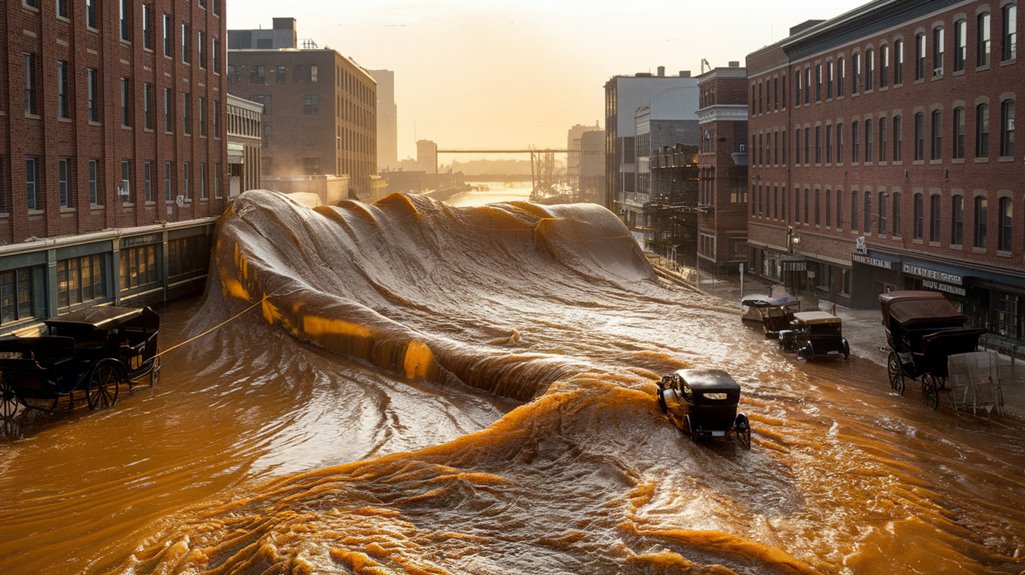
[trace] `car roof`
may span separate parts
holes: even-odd
[[[702,390],[711,390],[740,391],[740,386],[729,374],[722,370],[716,369],[680,369],[676,373],[683,381],[693,389]]]
[[[115,327],[123,322],[139,316],[143,313],[143,308],[112,306],[96,306],[72,311],[64,315],[45,320],[45,325],[86,325],[101,329]]]
[[[809,325],[829,324],[842,323],[841,319],[827,312],[821,311],[808,311],[806,312],[798,312],[794,314],[794,319],[795,321]]]

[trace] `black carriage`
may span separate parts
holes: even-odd
[[[979,328],[964,328],[966,317],[938,291],[896,291],[880,294],[879,299],[888,344],[891,349],[887,361],[887,372],[891,389],[902,395],[906,387],[905,379],[921,380],[923,401],[930,407],[936,409],[939,403],[939,391],[945,387],[948,371],[948,359],[952,355],[976,351],[979,338],[987,330]]]
[[[746,448],[750,448],[751,435],[750,424],[746,415],[737,412],[740,395],[740,385],[725,371],[713,369],[683,369],[662,377],[658,383],[657,398],[660,409],[678,429],[695,440],[710,437],[724,437],[732,431],[740,443]]]
[[[848,358],[850,353],[849,342],[842,336],[842,319],[825,311],[808,311],[795,313],[788,329],[779,331],[779,344],[785,351],[796,352],[799,357],[806,360]]]
[[[752,295],[744,297],[741,301],[742,307],[742,320],[761,324],[765,334],[770,337],[776,337],[779,331],[787,328],[794,316],[795,311],[800,310],[800,301],[791,295],[781,294],[773,296],[763,295]]]
[[[12,337],[0,339],[0,389],[2,396],[0,415],[11,417],[18,411],[18,405],[45,411],[55,411],[61,398],[67,397],[72,404],[75,392],[83,392],[91,409],[107,408],[117,402],[120,384],[132,386],[138,383],[154,384],[159,376],[160,363],[157,348],[159,316],[149,308],[103,306],[78,310],[46,321],[45,334],[35,337]]]

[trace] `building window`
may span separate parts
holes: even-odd
[[[901,194],[898,192],[894,192],[892,200],[892,235],[895,237],[900,237],[902,233],[901,216]]]
[[[961,246],[963,242],[964,220],[964,197],[960,194],[955,194],[952,196],[951,209],[951,220],[950,243],[953,246]]]
[[[827,124],[825,128],[825,158],[827,164],[832,163],[833,157],[833,144],[832,140],[833,138],[832,125]]]
[[[940,110],[934,110],[931,115],[931,139],[930,160],[939,160],[941,156],[941,140],[942,118],[942,114]]]
[[[142,8],[143,47],[151,51],[154,47],[154,10],[152,5],[143,3]]]
[[[801,132],[800,128],[796,128],[794,137],[795,153],[795,164],[801,164]]]
[[[852,95],[857,93],[861,82],[862,68],[861,53],[854,53],[852,56],[852,66],[851,89]]]
[[[192,120],[191,112],[192,108],[191,103],[191,94],[187,93],[183,93],[183,132],[186,136],[191,134],[191,118]]]
[[[309,115],[313,115],[319,112],[318,96],[315,94],[308,94],[304,96],[304,114]]]
[[[69,84],[69,69],[67,60],[58,60],[56,72],[57,74],[57,105],[58,117],[66,119],[70,117]]]
[[[61,18],[69,18],[68,4],[68,0],[56,0],[56,8],[57,16]]]
[[[999,200],[999,216],[998,239],[997,250],[1010,252],[1012,248],[1013,224],[1013,199],[1009,197],[1001,197]]]
[[[964,107],[959,106],[954,108],[953,113],[953,142],[952,157],[955,159],[963,159],[965,152],[965,111]]]
[[[1014,118],[1015,110],[1014,101],[1009,99],[1001,102],[1000,153],[1001,156],[1014,156],[1015,152],[1014,147],[1014,139],[1015,123]]]
[[[943,75],[944,59],[944,28],[941,26],[933,29],[933,68],[932,77],[939,77]]]
[[[888,232],[888,216],[887,212],[889,204],[887,192],[880,192],[878,195],[878,218],[877,229],[880,236],[886,235]],[[866,202],[868,202],[868,197],[866,194]]]
[[[1001,56],[1004,61],[1010,60],[1016,58],[1016,4],[1008,4],[1003,7],[1002,12],[1002,47]]]
[[[106,298],[105,267],[105,257],[100,255],[94,255],[58,261],[56,265],[58,309],[65,309],[79,304]]]
[[[816,102],[821,101],[822,91],[822,68],[821,64],[815,64],[815,98]]]
[[[811,194],[809,189],[806,188],[804,191],[803,214],[803,223],[808,226],[811,222],[809,218],[809,210],[810,198]]]
[[[252,65],[250,68],[250,83],[264,84],[265,80],[265,65]]]
[[[214,138],[221,138],[221,121],[220,101],[215,99],[213,102],[213,116]]]
[[[954,22],[954,44],[955,48],[954,52],[953,71],[959,72],[964,70],[967,56],[967,23],[964,19]]]
[[[275,79],[276,83],[281,84],[285,83],[287,78],[287,70],[286,66],[282,65],[277,65],[275,69]]]
[[[188,65],[191,61],[191,55],[190,48],[191,42],[190,33],[190,26],[186,23],[181,23],[181,46],[182,62]]]
[[[201,96],[198,98],[197,105],[200,137],[207,137],[207,110],[205,97]]]
[[[865,65],[864,88],[867,91],[875,89],[874,88],[875,58],[874,51],[871,49],[867,49],[865,55]]]
[[[87,68],[86,80],[87,86],[87,104],[88,120],[95,123],[99,123],[99,94],[98,71],[93,68]]]
[[[941,226],[941,196],[938,194],[932,194],[930,197],[930,234],[929,238],[930,242],[940,242]]]
[[[843,205],[842,192],[841,190],[836,190],[836,229],[841,231],[842,227]]]
[[[100,0],[85,0],[86,10],[86,23],[87,27],[94,30],[97,29],[97,2]]]
[[[39,193],[39,157],[30,156],[25,159],[26,171],[25,176],[27,201],[29,210],[36,210],[41,209]]]
[[[852,150],[851,161],[854,163],[858,162],[860,157],[860,125],[858,121],[852,121],[851,126],[851,134]]]
[[[199,164],[199,185],[200,199],[204,200],[208,199],[207,176],[207,165],[204,161]]]
[[[201,69],[206,69],[207,65],[206,42],[206,38],[203,32],[199,31],[197,34],[197,48],[198,64]]]
[[[159,267],[157,263],[157,244],[133,247],[121,247],[120,252],[120,288],[122,292],[134,290],[138,288],[155,285],[159,283]]]
[[[925,78],[926,60],[926,38],[925,34],[920,33],[915,35],[915,80],[921,80]]]
[[[975,156],[979,158],[989,157],[989,117],[987,104],[980,104],[976,106],[976,131]]]
[[[91,205],[102,205],[102,200],[99,185],[100,180],[99,161],[95,159],[88,160],[88,181],[89,199]]]
[[[914,194],[913,199],[913,239],[921,240],[923,236],[923,194],[919,192]]]
[[[144,200],[147,202],[153,202],[152,169],[152,161],[144,161],[143,166],[144,188]]]
[[[191,163],[187,161],[183,163],[183,196],[185,200],[191,199]]]
[[[814,192],[814,224],[816,227],[820,226],[821,221],[820,216],[821,212],[820,205],[821,198],[820,197],[820,191],[817,187]]]
[[[977,67],[986,67],[990,65],[991,45],[990,15],[989,12],[982,12],[977,17]]]
[[[841,164],[843,161],[844,148],[843,125],[841,122],[836,125],[836,153],[837,163]]]
[[[856,190],[851,192],[851,218],[850,227],[851,231],[858,231],[858,216],[859,208],[858,204],[859,196],[858,192]]]
[[[154,87],[152,83],[144,83],[143,104],[144,102],[144,126],[146,130],[153,130],[155,121],[154,118]]]
[[[894,162],[898,162],[902,161],[902,119],[900,115],[895,115],[892,122],[893,128],[893,148],[892,159]]]
[[[986,247],[987,226],[987,206],[988,202],[985,196],[980,195],[974,198],[974,220],[973,247],[983,249]]]
[[[880,64],[879,85],[881,89],[887,87],[889,80],[889,76],[891,72],[891,50],[889,45],[885,45],[880,48]]]
[[[924,159],[924,113],[919,112],[914,115],[914,160],[919,161]]]
[[[815,141],[814,145],[815,155],[815,163],[817,164],[821,163],[821,126],[815,126]]]
[[[812,161],[811,155],[810,144],[810,128],[805,126],[804,131],[804,155],[805,163],[808,164]]]
[[[174,193],[173,180],[174,173],[172,161],[166,161],[165,164],[164,193],[165,191],[164,197],[166,202],[170,202],[174,201]]]
[[[6,324],[35,317],[37,316],[33,277],[42,274],[32,268],[20,268],[13,270],[0,272],[0,323]]]
[[[70,192],[70,160],[67,158],[60,158],[57,163],[58,171],[58,183],[60,207],[65,208],[70,207],[71,203]]]
[[[222,170],[222,166],[221,162],[215,162],[215,171],[213,180],[214,190],[214,194],[215,198],[221,198],[222,196],[221,180]]]
[[[873,124],[871,119],[866,119],[864,122],[864,142],[865,146],[864,153],[864,162],[871,162],[873,157],[873,152],[872,147],[874,135],[872,130]]]
[[[37,59],[35,53],[24,53],[24,112],[28,115],[39,115],[38,92],[38,74]]]
[[[863,194],[863,231],[866,233],[871,233],[871,224],[873,215],[871,210],[872,204],[872,193],[866,190]]]
[[[894,67],[893,76],[895,85],[899,85],[903,83],[904,49],[904,44],[902,40],[896,40],[894,43]]]
[[[831,228],[832,218],[832,202],[831,204],[832,197],[831,190],[827,189],[825,191],[824,216],[825,214],[825,225],[827,228]]]
[[[838,77],[836,86],[837,96],[840,97],[844,95],[844,84],[846,81],[846,76],[845,59],[841,57],[837,61],[837,71]]]
[[[121,41],[130,41],[131,4],[130,0],[120,0],[119,5],[119,28]]]
[[[131,126],[131,95],[130,82],[129,78],[125,77],[120,79],[120,114],[122,127],[127,127]]]
[[[173,30],[172,17],[168,14],[163,14],[163,25],[162,29],[163,39],[163,55],[168,58],[173,58]]]
[[[887,158],[887,154],[888,136],[887,132],[888,126],[887,118],[881,117],[878,122],[879,140],[878,162],[885,162]]]
[[[216,74],[221,74],[221,67],[220,46],[219,39],[215,37],[211,41],[211,59],[213,72]]]
[[[125,201],[129,201],[131,190],[131,160],[122,160],[121,165],[121,180],[117,191],[119,196]]]

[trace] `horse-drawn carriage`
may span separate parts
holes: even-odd
[[[158,315],[148,307],[140,308],[101,306],[79,310],[45,321],[46,333],[37,337],[12,337],[0,339],[0,416],[13,417],[20,406],[47,411],[55,411],[61,398],[67,397],[72,403],[76,392],[83,392],[90,409],[108,408],[117,401],[120,384],[155,383],[159,377],[160,362],[157,353]]]
[[[948,362],[951,356],[975,352],[979,338],[987,330],[979,328],[964,328],[966,317],[941,293],[932,291],[896,291],[880,294],[879,299],[888,344],[891,349],[887,361],[887,373],[891,388],[902,396],[906,386],[905,379],[921,379],[922,399],[929,407],[936,409],[939,402],[939,391],[945,387],[948,374]]]

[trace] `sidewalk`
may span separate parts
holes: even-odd
[[[889,351],[879,309],[852,309],[806,294],[796,294],[801,300],[802,311],[819,309],[831,313],[843,320],[844,337],[848,340],[852,354],[875,363],[883,369],[881,377],[885,378],[885,369]],[[1005,413],[1025,420],[1025,361],[1001,354],[1001,373],[1010,374],[1001,381]],[[678,273],[657,267],[658,262],[653,260],[652,264],[662,271],[670,273],[708,294],[719,297],[736,306],[740,315],[741,286],[739,277],[735,275],[728,278],[699,276],[691,269],[681,269]],[[772,284],[746,273],[743,283],[743,295],[768,294]]]

